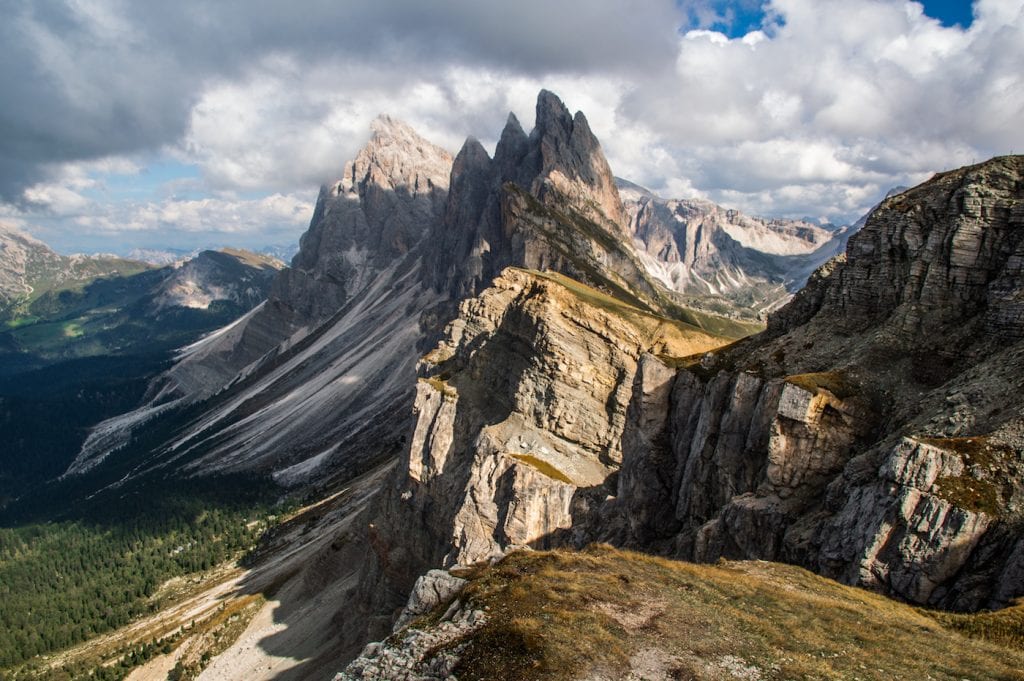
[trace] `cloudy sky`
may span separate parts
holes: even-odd
[[[492,146],[510,109],[529,126],[538,89],[557,91],[571,109],[585,111],[617,174],[671,197],[702,196],[758,215],[823,217],[838,222],[853,220],[894,185],[918,183],[934,172],[1024,149],[1024,0],[959,0],[916,3],[903,0],[560,0],[450,0],[149,1],[137,0],[0,0],[0,221],[24,228],[63,251],[123,251],[138,246],[262,245],[294,242],[307,225],[319,185],[335,176],[367,139],[369,120],[383,111],[403,119],[454,153],[469,134]]]

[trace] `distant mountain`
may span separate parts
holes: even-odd
[[[128,258],[145,262],[153,265],[160,266],[169,265],[179,261],[186,260],[198,254],[202,249],[187,250],[183,249],[141,248],[135,248],[128,252]]]
[[[128,252],[127,257],[133,260],[137,260],[160,266],[168,265],[193,258],[204,250],[222,250],[211,246],[191,249],[169,248],[135,248]],[[250,249],[252,252],[267,256],[288,263],[298,251],[298,241],[292,243],[270,244]]]
[[[150,267],[144,262],[111,256],[59,255],[43,242],[12,226],[0,223],[0,321],[20,314],[24,307],[48,292],[71,289],[85,285],[99,277],[120,276],[130,276],[144,271]]]
[[[20,295],[8,318],[0,324],[0,461],[0,509],[9,498],[61,473],[79,450],[89,427],[108,417],[133,409],[144,396],[149,380],[166,366],[176,350],[237,319],[267,298],[271,281],[283,264],[274,259],[242,250],[204,251],[189,260],[161,268],[145,268],[129,275],[111,273],[86,279],[50,277],[48,289]],[[83,274],[73,266],[89,260],[57,256],[39,241],[18,239],[19,253],[28,252],[29,271]],[[7,272],[21,267],[3,260]]]
[[[250,310],[266,298],[272,279],[284,264],[267,256],[239,250],[205,251],[188,260],[159,268],[128,260],[59,256],[40,242],[32,240],[22,251],[5,250],[3,254],[26,253],[27,268],[10,257],[0,261],[7,271],[27,271],[25,288],[7,308],[7,318],[0,326],[0,351],[6,351],[3,374],[74,357],[165,351],[187,343]]]
[[[788,301],[816,268],[845,249],[845,243],[857,228],[826,226],[804,220],[770,219],[755,218],[701,199],[665,200],[639,185],[618,179],[635,247],[645,266],[662,284],[682,295],[684,304],[723,313],[762,318]]]
[[[290,263],[292,259],[299,251],[299,245],[298,240],[284,244],[277,244],[265,245],[254,250],[258,253],[273,257],[285,263]]]

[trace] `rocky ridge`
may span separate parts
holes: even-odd
[[[383,116],[375,124],[372,138],[336,183],[323,187],[310,227],[291,266],[276,278],[267,303],[219,333],[184,350],[177,364],[153,383],[145,407],[100,425],[78,462],[84,466],[132,443],[135,429],[151,432],[154,419],[166,424],[187,409],[198,414],[170,440],[156,445],[156,460],[200,474],[256,470],[271,473],[280,484],[299,486],[358,473],[364,466],[400,451],[412,405],[416,358],[435,342],[463,299],[481,292],[507,265],[559,272],[610,293],[648,314],[676,314],[711,334],[736,338],[749,328],[726,320],[682,310],[646,271],[624,234],[621,202],[606,160],[582,113],[572,117],[554,94],[541,91],[537,104],[537,125],[528,136],[511,115],[493,159],[471,138],[454,160],[401,123]]]
[[[806,282],[809,275],[823,263],[844,250],[847,240],[863,224],[830,229],[803,220],[759,219],[700,199],[665,200],[636,185],[620,180],[633,242],[646,268],[665,286],[683,295],[686,304],[715,311],[763,318],[786,303]]]
[[[527,135],[514,115],[510,114],[492,159],[476,139],[469,139],[454,160],[449,200],[443,226],[429,259],[434,265],[427,278],[435,289],[448,292],[454,301],[480,293],[507,266],[559,271],[587,284],[628,293],[645,305],[664,312],[674,307],[667,294],[648,274],[627,237],[623,205],[613,176],[599,144],[582,112],[572,115],[555,94],[542,90],[537,99],[535,128]]]

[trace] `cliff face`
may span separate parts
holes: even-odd
[[[845,259],[822,270],[794,300],[769,321],[769,332],[692,363],[676,376],[656,412],[668,414],[659,447],[627,449],[615,507],[628,529],[612,538],[634,546],[650,546],[686,558],[750,557],[795,562],[842,581],[878,588],[910,601],[960,609],[1006,605],[1009,595],[1022,593],[1018,520],[1024,498],[1020,360],[1024,354],[1015,297],[1008,293],[1019,281],[1019,253],[1024,236],[1024,159],[1010,156],[943,175],[883,203],[851,241]],[[675,513],[651,518],[646,509],[668,507]]]
[[[578,284],[511,269],[478,297],[464,302],[442,341],[421,363],[412,434],[403,460],[375,510],[361,590],[372,633],[383,634],[418,574],[428,569],[483,561],[518,545],[539,548],[603,541],[685,559],[754,558],[795,563],[844,582],[870,587],[912,602],[957,609],[1003,606],[1024,592],[1023,545],[1017,522],[1024,500],[1024,445],[1019,373],[1024,347],[1012,330],[1006,292],[1017,271],[1024,162],[1015,157],[948,174],[884,203],[850,243],[848,261],[830,263],[772,320],[770,332],[717,349],[707,336],[669,345],[608,311],[624,304],[581,294]],[[957,197],[985,195],[980,205]]]
[[[360,592],[372,600],[367,611],[384,614],[403,601],[416,576],[430,567],[470,564],[502,554],[509,546],[545,547],[585,541],[583,523],[615,488],[610,479],[622,463],[632,402],[638,399],[637,368],[654,353],[668,361],[712,349],[727,342],[686,324],[660,317],[560,275],[507,268],[479,297],[465,301],[440,344],[420,362],[412,433],[403,459],[382,498],[371,529],[369,562]]]

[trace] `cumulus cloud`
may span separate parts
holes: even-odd
[[[302,230],[270,205],[307,204],[317,185],[332,178],[367,139],[369,120],[382,111],[406,120],[427,137],[455,152],[468,134],[492,146],[510,109],[529,126],[537,89],[556,90],[571,108],[585,111],[617,173],[669,196],[703,196],[758,214],[817,215],[851,221],[894,185],[918,182],[933,172],[1024,148],[1024,87],[1024,0],[976,0],[970,28],[948,27],[925,15],[920,4],[903,0],[666,0],[627,6],[613,0],[523,1],[514,5],[464,0],[379,2],[314,0],[297,8],[269,0],[151,2],[80,0],[42,4],[15,0],[0,28],[0,73],[6,96],[0,100],[0,198],[9,201],[3,212],[31,224],[33,217],[64,218],[69,229],[161,231],[208,229],[258,234],[262,220]],[[163,155],[195,169],[198,176],[169,183],[161,196],[115,203],[98,198],[93,186],[109,174],[145,173],[145,158]]]
[[[917,182],[933,172],[1024,148],[1024,128],[1012,122],[1024,119],[1024,3],[1019,0],[979,0],[975,5],[975,20],[969,29],[946,27],[924,14],[919,3],[876,0],[773,0],[767,7],[778,22],[770,33],[730,39],[715,31],[695,30],[680,37],[674,72],[641,84],[622,102],[621,111],[651,127],[674,156],[690,158],[688,179],[711,196],[756,212],[819,213],[852,218],[892,185]]]

